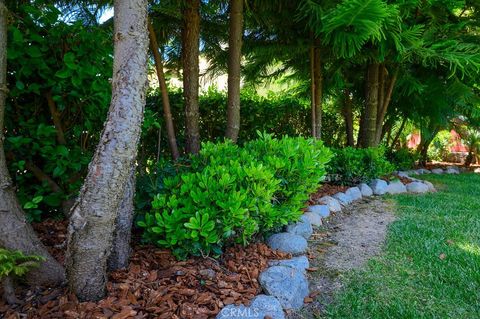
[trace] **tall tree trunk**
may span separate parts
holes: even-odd
[[[131,252],[130,241],[131,243],[131,232],[134,215],[134,200],[136,180],[136,168],[134,164],[131,170],[131,172],[126,185],[123,197],[118,210],[117,218],[115,224],[115,230],[112,248],[108,261],[108,269],[113,270],[122,269],[128,267],[129,259]]]
[[[322,97],[323,91],[323,76],[321,58],[321,52],[320,43],[318,39],[316,39],[315,42],[316,45],[314,51],[314,76],[315,88],[314,92],[315,96],[315,139],[321,139],[322,123],[322,103],[323,95]]]
[[[240,116],[240,90],[241,68],[241,53],[243,29],[243,4],[244,0],[230,0],[229,42],[228,75],[228,94],[227,117],[227,122],[226,137],[230,139],[234,142],[237,142],[240,126],[241,119]]]
[[[183,78],[183,91],[185,107],[186,125],[186,152],[195,154],[199,152],[200,148],[199,115],[199,103],[198,99],[199,91],[199,47],[200,25],[200,0],[192,0],[185,3],[183,11],[182,46]]]
[[[315,101],[315,78],[314,74],[315,66],[314,55],[315,57],[314,51],[315,53],[314,45],[312,45],[310,49],[310,71],[311,93],[311,123],[312,137],[315,138],[316,136],[316,123],[315,116],[316,118]]]
[[[368,67],[367,73],[366,92],[366,103],[364,111],[364,118],[363,127],[361,127],[362,134],[361,135],[360,147],[372,147],[377,146],[376,141],[376,130],[377,116],[378,98],[379,76],[379,63],[371,63]]]
[[[398,66],[395,70],[393,74],[388,82],[388,87],[386,84],[385,78],[386,74],[386,70],[384,65],[380,68],[384,71],[381,72],[384,73],[383,78],[384,83],[382,87],[382,92],[381,100],[379,95],[379,107],[377,113],[376,136],[376,143],[378,144],[381,142],[383,129],[384,120],[387,113],[388,109],[391,99],[398,75]]]
[[[152,24],[148,21],[148,27],[151,51],[152,51],[155,63],[156,71],[161,91],[163,108],[165,122],[168,140],[173,159],[177,160],[180,156],[177,144],[176,137],[171,110],[167,87],[164,73],[163,68],[163,62],[159,50],[158,42],[156,36],[155,31]]]
[[[4,121],[6,97],[8,93],[6,78],[7,66],[7,18],[8,12],[3,0],[0,0],[0,246],[10,250],[19,250],[27,254],[33,254],[42,256],[46,258],[46,262],[41,262],[39,268],[32,271],[27,274],[27,280],[33,284],[47,284],[54,285],[62,283],[65,279],[65,274],[63,268],[48,252],[36,235],[30,224],[26,220],[25,215],[18,202],[13,185],[8,172],[4,150]]]
[[[347,146],[349,146],[353,147],[355,144],[354,140],[353,127],[353,119],[352,100],[350,96],[350,92],[347,88],[344,91],[344,106],[342,112],[344,117],[345,123],[347,142]]]
[[[107,260],[111,251],[114,231],[119,207],[124,195],[127,182],[136,157],[145,103],[145,94],[147,75],[147,50],[148,46],[147,25],[147,0],[115,0],[114,60],[111,104],[107,120],[94,156],[90,164],[87,176],[78,198],[72,209],[69,227],[66,261],[70,289],[82,300],[98,300],[104,296],[105,291]]]

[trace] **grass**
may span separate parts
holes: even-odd
[[[446,175],[432,175],[424,178],[434,183],[439,191],[424,195],[402,195],[391,198],[397,203],[397,221],[390,226],[383,255],[370,260],[365,269],[347,274],[345,280],[345,287],[337,295],[325,314],[325,318],[475,318],[480,318],[480,174],[463,174],[458,176]]]

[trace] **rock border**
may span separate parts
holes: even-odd
[[[331,196],[325,196],[317,200],[315,204],[310,206],[298,222],[286,226],[282,232],[271,235],[266,242],[270,248],[292,254],[294,258],[286,260],[271,261],[268,268],[260,274],[259,281],[265,295],[259,295],[254,299],[249,307],[242,305],[228,305],[217,315],[217,319],[264,318],[265,314],[270,319],[285,319],[284,310],[299,310],[304,304],[303,300],[309,296],[308,280],[306,270],[309,266],[309,261],[306,255],[308,247],[308,240],[313,232],[313,228],[322,226],[322,220],[336,213],[341,212],[343,208],[365,197],[399,194],[405,193],[418,194],[437,191],[432,183],[411,177],[412,175],[435,174],[459,174],[460,170],[454,166],[450,166],[445,169],[437,169],[430,170],[422,169],[395,172],[397,176],[407,179],[411,182],[405,185],[398,179],[388,182],[381,179],[377,179],[348,188],[345,192],[340,192]],[[262,306],[258,307],[256,298],[261,298]]]

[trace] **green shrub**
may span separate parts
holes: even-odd
[[[377,178],[390,173],[394,170],[394,166],[386,159],[384,147],[372,148],[367,148],[363,149],[350,147],[345,147],[347,148],[334,150],[334,155],[332,160],[329,165],[328,172],[329,174],[337,176],[336,181],[346,185],[354,185],[363,182],[367,182],[372,179]]]
[[[414,168],[415,164],[418,159],[418,154],[414,152],[407,148],[401,148],[397,150],[389,150],[387,153],[387,159],[399,170],[408,170]]]
[[[300,209],[308,197],[325,175],[325,165],[330,157],[330,152],[321,143],[306,139],[285,137],[278,140],[267,134],[262,134],[260,139],[247,143],[242,148],[229,142],[217,143],[204,143],[199,155],[192,157],[189,169],[181,173],[163,180],[163,191],[154,198],[152,211],[139,220],[138,225],[144,229],[144,240],[166,248],[170,248],[177,257],[183,258],[190,254],[197,255],[219,255],[223,246],[235,243],[246,244],[254,235],[264,233],[298,219],[301,214]]]
[[[32,255],[28,256],[24,255],[21,251],[13,251],[0,248],[0,279],[9,276],[13,275],[18,276],[22,276],[26,274],[30,269],[38,265],[38,262],[44,260],[44,257]]]

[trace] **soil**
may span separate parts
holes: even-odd
[[[346,186],[338,185],[326,183],[323,183],[321,187],[317,189],[317,191],[310,196],[308,203],[308,205],[315,205],[317,200],[324,196],[331,196],[337,193],[342,192],[344,192],[350,187]]]
[[[373,198],[362,200],[345,208],[342,212],[333,216],[326,221],[322,227],[315,232],[309,241],[309,250],[310,268],[309,277],[311,296],[310,303],[297,312],[293,312],[288,315],[288,319],[308,319],[319,318],[327,305],[332,302],[335,293],[342,288],[342,274],[350,270],[362,268],[370,258],[380,253],[386,236],[388,225],[394,221],[393,204],[387,201]]]

